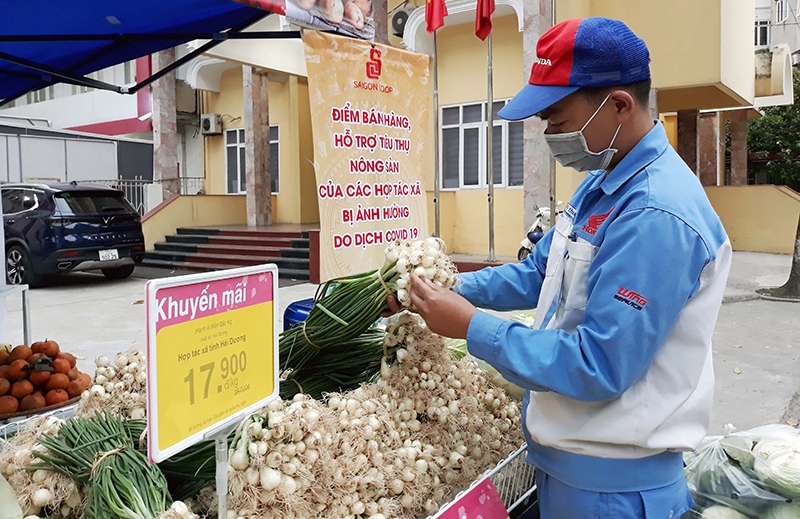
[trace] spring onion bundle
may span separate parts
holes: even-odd
[[[361,335],[373,325],[383,311],[388,309],[386,301],[388,295],[394,295],[404,307],[411,308],[411,303],[408,291],[409,278],[412,273],[447,288],[452,287],[457,279],[454,265],[444,252],[443,241],[436,237],[412,242],[398,241],[390,245],[385,251],[386,261],[380,269],[328,281],[320,286],[314,299],[315,303],[303,325],[284,331],[280,339],[281,369],[301,369],[326,348],[347,342]]]
[[[129,428],[119,419],[109,414],[98,414],[90,418],[73,418],[63,423],[55,436],[43,436],[38,441],[46,450],[33,453],[42,462],[32,468],[57,472],[70,477],[77,483],[88,486],[86,514],[94,519],[155,519],[170,506],[171,501],[164,476],[157,466],[148,464],[146,456],[137,450]]]
[[[80,517],[83,507],[83,497],[80,487],[69,477],[62,474],[45,470],[36,470],[31,466],[36,464],[35,452],[43,448],[38,443],[40,438],[55,435],[64,421],[52,416],[38,416],[25,423],[20,431],[6,441],[0,438],[0,472],[4,475],[16,496],[19,505],[26,517],[44,515],[51,517],[67,517],[72,515]]]
[[[302,393],[319,400],[324,393],[338,392],[356,388],[363,383],[372,380],[380,373],[381,359],[385,351],[384,346],[385,332],[379,328],[371,328],[358,337],[343,344],[326,348],[322,351],[302,368],[291,370],[280,383],[280,397],[285,400],[291,399],[295,394]]]

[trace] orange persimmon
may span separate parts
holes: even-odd
[[[10,364],[6,378],[10,380],[18,380],[24,378],[27,372],[29,365],[26,360],[22,359],[17,359]]]
[[[9,364],[14,362],[16,360],[27,360],[33,353],[30,347],[23,345],[19,345],[12,349],[8,357]]]
[[[34,389],[33,384],[28,380],[23,380],[16,381],[11,387],[11,395],[16,398],[21,399],[33,393]]]
[[[19,401],[15,397],[8,395],[4,396],[0,396],[0,415],[5,414],[14,413],[18,411],[19,405]]]
[[[20,411],[29,411],[42,408],[46,406],[46,400],[44,396],[39,391],[24,397],[21,401],[19,407]]]
[[[56,358],[51,364],[53,368],[54,373],[58,373],[67,374],[71,368],[70,367],[69,362],[65,359],[60,359]]]
[[[58,343],[52,340],[45,340],[41,349],[41,353],[51,358],[52,359],[56,359],[59,353],[60,353],[60,349]]]
[[[69,353],[60,352],[57,356],[58,359],[64,359],[68,361],[70,365],[70,368],[75,368],[77,363],[75,356]]]
[[[60,389],[65,390],[68,386],[70,381],[66,374],[59,373],[55,373],[50,376],[45,387],[49,390]]]
[[[39,386],[45,384],[51,376],[51,372],[47,371],[31,370],[28,375],[28,380],[35,386]]]
[[[46,403],[48,406],[58,404],[66,401],[70,398],[67,393],[64,389],[53,389],[48,392],[45,397]]]

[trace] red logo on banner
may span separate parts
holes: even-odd
[[[375,47],[370,50],[370,60],[366,64],[366,76],[370,79],[376,80],[380,78],[382,65],[380,60],[381,56],[381,51]]]

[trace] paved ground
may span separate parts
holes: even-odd
[[[720,313],[714,339],[717,392],[711,432],[717,434],[728,421],[741,429],[777,421],[800,419],[800,304],[761,300],[754,292],[756,288],[783,284],[792,259],[788,256],[736,252],[723,306]],[[95,357],[135,347],[145,349],[144,285],[149,277],[180,274],[157,269],[136,271],[135,277],[120,281],[108,281],[100,275],[78,274],[58,278],[58,282],[30,292],[33,339],[54,338],[67,350],[83,358],[79,362],[81,369],[90,370]],[[282,281],[279,296],[280,316],[290,302],[313,296],[316,286],[305,283]],[[16,344],[22,341],[20,301],[17,296],[8,300],[7,327],[8,342]]]

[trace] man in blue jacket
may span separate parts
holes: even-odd
[[[541,518],[677,518],[693,505],[683,474],[682,452],[694,449],[707,432],[714,391],[711,340],[731,261],[731,247],[724,230],[695,175],[669,145],[663,126],[649,116],[649,54],[645,43],[620,21],[601,18],[568,20],[553,27],[540,38],[529,83],[500,112],[500,116],[514,121],[536,115],[548,123],[544,136],[557,162],[588,173],[555,225],[525,261],[462,275],[454,292],[412,277],[411,299],[433,332],[467,340],[469,352],[493,365],[507,379],[527,390],[523,406],[529,461],[536,467]],[[537,308],[533,329],[477,310],[476,306],[500,311]]]

